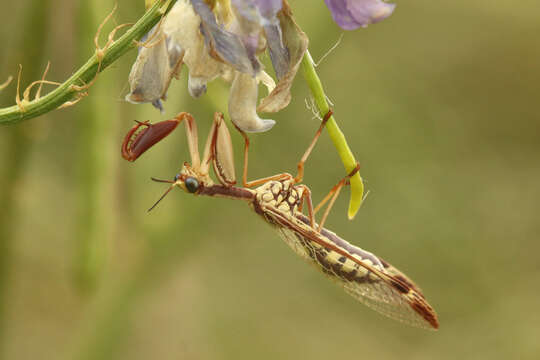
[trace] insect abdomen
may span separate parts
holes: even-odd
[[[360,284],[380,281],[380,279],[374,276],[370,276],[370,272],[366,268],[361,266],[350,259],[330,249],[324,247],[314,242],[307,240],[301,236],[297,236],[298,240],[303,246],[309,258],[317,264],[320,269],[326,274],[330,276],[335,276],[343,280],[351,282],[355,282]],[[351,256],[356,257],[359,261],[366,262],[370,266],[376,266],[370,261],[351,254]]]

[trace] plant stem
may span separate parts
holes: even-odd
[[[321,117],[323,117],[330,109],[322,84],[315,70],[314,63],[309,51],[306,51],[302,61],[302,67],[304,76],[313,96]],[[337,150],[347,172],[349,173],[357,166],[357,161],[354,156],[348,145],[345,137],[332,115],[326,123],[326,129],[333,143]],[[363,201],[364,186],[359,171],[350,179],[351,191],[351,195],[349,203],[348,218],[351,219],[356,215]]]
[[[0,109],[0,125],[12,124],[33,118],[58,108],[66,102],[75,100],[81,93],[72,86],[82,86],[91,82],[94,78],[98,70],[101,72],[116,60],[128,51],[136,47],[134,40],[138,40],[152,28],[160,19],[165,14],[170,10],[176,0],[160,0],[155,3],[128,31],[112,44],[104,51],[100,66],[98,56],[95,54],[78,70],[69,78],[55,89],[46,95],[38,99],[31,101],[23,101],[23,109],[17,105]]]

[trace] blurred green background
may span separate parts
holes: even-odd
[[[211,84],[208,95],[195,101],[187,95],[185,74],[171,86],[164,116],[148,105],[137,106],[124,102],[130,66],[136,54],[134,50],[100,75],[89,96],[73,107],[0,130],[0,357],[7,359],[277,359],[299,358],[452,359],[537,359],[540,352],[540,267],[539,263],[540,163],[540,97],[540,5],[537,1],[467,0],[442,1],[400,0],[394,16],[380,24],[345,34],[341,43],[318,67],[338,120],[358,158],[370,195],[354,221],[346,220],[348,191],[338,200],[327,226],[353,243],[382,256],[414,278],[440,316],[441,328],[437,333],[411,328],[386,318],[358,303],[294,255],[272,230],[243,204],[227,200],[197,198],[175,191],[151,214],[145,212],[165,188],[149,181],[150,176],[172,178],[188,155],[183,127],[133,164],[120,159],[120,141],[135,119],[157,121],[187,110],[199,120],[201,138],[207,133],[214,110],[225,110],[224,84]],[[19,0],[0,13],[0,82],[17,72],[19,63],[23,64],[23,87],[39,77],[50,59],[49,80],[63,81],[92,54],[94,31],[113,6],[113,1]],[[300,75],[295,82],[292,105],[273,117],[279,122],[271,132],[252,136],[250,179],[293,170],[318,125],[304,103],[310,95]],[[298,23],[310,37],[312,55],[318,60],[343,33],[332,21],[323,1],[291,1]],[[345,172],[328,137],[323,135],[307,165],[305,178],[317,202]],[[143,11],[143,1],[120,0],[115,22],[134,22]],[[0,92],[0,106],[14,104],[15,84]],[[238,173],[241,166],[241,139],[234,131]]]

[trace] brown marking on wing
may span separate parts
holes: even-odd
[[[439,329],[439,323],[436,314],[431,306],[421,299],[417,298],[413,298],[409,303],[412,308],[435,329]]]
[[[410,291],[410,287],[407,286],[401,282],[391,277],[390,284],[400,292],[406,294]]]
[[[376,257],[383,266],[384,270],[393,278],[391,285],[401,292],[408,292],[403,289],[412,289],[420,296],[425,299],[425,298],[421,290],[412,280],[407,277],[399,270],[383,259],[377,256]],[[346,249],[349,253],[365,256],[365,253],[355,246],[342,239],[337,235],[327,229],[323,228],[320,234],[322,234],[334,243],[341,247]],[[297,212],[296,217],[305,224],[309,224],[309,219],[305,216]],[[358,262],[353,257],[353,261]],[[372,260],[373,263],[376,263]]]
[[[295,236],[299,242],[304,244],[310,258],[318,263],[323,272],[342,281],[348,280],[360,284],[374,284],[373,290],[377,293],[385,288],[379,288],[376,284],[384,284],[388,292],[387,296],[397,296],[400,300],[395,299],[395,303],[384,300],[383,292],[379,301],[376,297],[365,297],[363,302],[379,312],[398,320],[404,321],[412,325],[424,327],[428,324],[432,328],[437,329],[439,325],[436,314],[431,306],[424,300],[424,296],[416,285],[398,270],[388,263],[371,254],[366,253],[379,260],[382,267],[371,266],[359,259],[355,258],[353,254],[360,256],[366,256],[365,252],[342,239],[332,232],[325,229],[319,234],[309,226],[301,226],[286,216],[277,209],[270,207],[261,209],[264,213],[264,218],[270,223],[290,230]],[[307,240],[316,243],[327,252],[333,251],[367,270],[367,275],[360,277],[356,277],[356,270],[354,274],[343,271],[341,266],[335,266],[327,260],[327,256],[321,251],[307,245]],[[421,322],[416,316],[414,319],[405,314],[401,314],[396,310],[406,305],[425,322]],[[296,220],[308,225],[308,217],[296,212]],[[354,296],[358,299],[367,295],[357,292]],[[388,306],[396,306],[395,310],[389,310]],[[395,295],[391,293],[392,288]],[[374,264],[378,263],[370,260]]]
[[[392,276],[392,277],[400,282],[401,282],[401,286],[405,285],[409,288],[415,291],[415,293],[419,295],[422,299],[426,299],[425,298],[420,288],[414,283],[393,266],[389,265],[388,267],[388,271]]]

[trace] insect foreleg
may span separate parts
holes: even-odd
[[[203,162],[200,170],[207,173],[207,169],[211,158],[215,174],[219,181],[222,185],[231,186],[236,183],[234,160],[233,147],[230,134],[224,120],[222,113],[216,112],[214,116],[214,122],[207,141]]]
[[[180,122],[186,118],[186,130],[188,142],[193,163],[199,163],[199,156],[197,146],[197,130],[193,119],[190,114],[184,112],[179,114],[173,119],[161,121],[157,123],[152,124],[148,121],[142,122],[136,121],[136,125],[131,128],[124,138],[121,149],[122,157],[129,161],[134,161],[155,144],[167,136],[177,127]]]
[[[194,168],[199,168],[201,164],[198,146],[198,133],[197,126],[195,120],[191,114],[186,112],[182,112],[175,117],[180,122],[185,119],[186,139],[187,137],[188,146],[191,159],[191,163]]]

